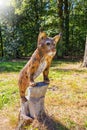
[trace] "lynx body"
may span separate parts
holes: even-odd
[[[56,53],[56,44],[59,40],[61,36],[59,35],[61,34],[54,36],[56,37],[52,38],[47,37],[46,33],[44,32],[40,32],[39,36],[38,37],[38,43],[37,48],[33,54],[28,62],[21,71],[19,75],[19,80],[18,82],[20,94],[22,101],[23,102],[27,101],[26,100],[25,96],[25,92],[27,88],[27,87],[31,86],[34,87],[36,85],[34,81],[34,79],[36,79],[42,72],[43,74],[43,78],[44,82],[49,83],[49,79],[48,76],[49,72],[49,68],[51,64],[51,62]]]

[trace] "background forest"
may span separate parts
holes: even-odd
[[[39,28],[42,26],[49,36],[53,36],[61,32],[63,33],[63,36],[58,46],[57,47],[57,52],[56,56],[59,57],[63,57],[67,56],[72,57],[80,57],[82,58],[84,54],[86,36],[87,32],[87,0],[11,0],[5,8],[0,6],[0,55],[1,59],[8,59],[19,58],[29,56],[31,56],[37,45],[37,37],[39,32]]]

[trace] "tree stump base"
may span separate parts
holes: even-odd
[[[22,128],[25,124],[29,124],[32,123],[34,119],[38,119],[39,118],[41,114],[45,112],[44,107],[44,100],[45,96],[48,86],[49,85],[43,82],[38,82],[40,83],[37,83],[35,87],[29,87],[28,90],[28,96],[26,97],[28,101],[22,104],[21,103],[21,108],[19,116],[19,121],[18,125],[17,130],[21,130],[21,126]]]

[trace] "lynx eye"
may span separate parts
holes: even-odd
[[[50,42],[45,43],[49,46],[50,44]]]
[[[52,45],[55,46],[55,44]]]
[[[45,38],[41,37],[42,40]]]

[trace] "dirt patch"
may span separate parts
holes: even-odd
[[[0,130],[15,130],[15,129],[11,127],[13,126],[10,126],[9,121],[9,119],[5,117],[5,116],[0,114]]]

